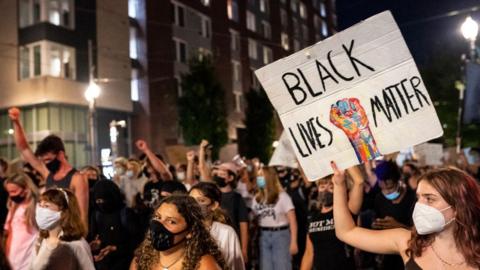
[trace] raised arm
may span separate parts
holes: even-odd
[[[194,169],[195,163],[194,165],[195,152],[192,150],[191,150],[186,153],[187,163],[187,169],[186,174],[185,183],[189,184],[193,186],[195,184],[194,173]]]
[[[81,218],[84,224],[86,229],[88,230],[88,215],[89,195],[89,191],[87,179],[82,174],[78,173],[77,173],[73,176],[71,185],[76,198],[78,202],[80,213]]]
[[[371,166],[372,160],[365,162],[364,164],[367,177],[367,181],[368,185],[372,188],[374,187],[377,181],[377,179],[376,175],[373,171],[372,164]]]
[[[350,191],[349,190],[348,203],[348,207],[351,213],[356,215],[360,212],[363,200],[363,186],[364,180],[361,172],[358,166],[355,166],[348,169],[347,170],[347,171],[353,180],[353,185]]]
[[[137,140],[136,143],[137,148],[145,154],[152,165],[153,169],[160,173],[162,179],[165,180],[172,180],[173,178],[172,173],[168,170],[168,166],[151,151],[147,144],[144,140]]]
[[[336,236],[342,241],[352,246],[372,253],[387,254],[402,253],[410,236],[410,231],[403,229],[395,229],[378,231],[361,228],[356,226],[347,205],[347,189],[345,185],[345,171],[340,171],[334,162],[332,162],[332,168],[334,172],[333,178],[334,188],[334,216]]]
[[[211,178],[210,171],[207,164],[205,160],[205,149],[208,145],[209,143],[208,141],[203,139],[200,144],[199,147],[199,165],[200,177],[201,181],[209,181],[213,180]]]
[[[14,137],[16,146],[21,155],[23,159],[31,165],[35,170],[41,174],[44,179],[46,179],[49,173],[49,172],[44,163],[42,162],[35,156],[28,143],[22,126],[20,122],[20,110],[14,107],[9,109],[8,113],[14,129]]]

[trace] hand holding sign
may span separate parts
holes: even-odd
[[[354,98],[346,98],[339,100],[331,106],[330,115],[330,122],[342,130],[347,136],[354,149],[359,162],[364,162],[377,157],[381,155],[377,148],[373,135],[369,127],[369,122],[366,114],[358,99]]]

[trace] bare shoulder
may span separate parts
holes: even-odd
[[[75,186],[82,185],[88,185],[87,181],[84,175],[79,172],[74,172],[76,173],[72,176],[72,180],[71,185]]]
[[[201,257],[199,264],[199,270],[221,270],[220,266],[217,263],[213,256],[209,255],[205,255]]]

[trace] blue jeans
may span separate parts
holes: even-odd
[[[277,231],[271,231],[261,230],[260,235],[260,270],[292,270],[291,257],[289,249],[290,245],[290,231],[288,228],[283,230]]]

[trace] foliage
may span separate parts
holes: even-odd
[[[267,164],[273,151],[272,145],[274,140],[275,132],[275,124],[273,107],[272,107],[264,90],[251,89],[246,95],[247,104],[245,124],[246,128],[247,158],[258,157],[263,162]]]
[[[222,86],[215,76],[215,72],[212,59],[208,57],[199,58],[195,57],[190,60],[189,65],[190,72],[182,76],[182,90],[183,94],[179,99],[178,103],[179,107],[179,120],[185,142],[188,146],[198,144],[203,139],[207,139],[213,147],[212,152],[212,157],[217,160],[219,151],[228,141],[226,110],[225,100],[224,98],[225,92]]]

